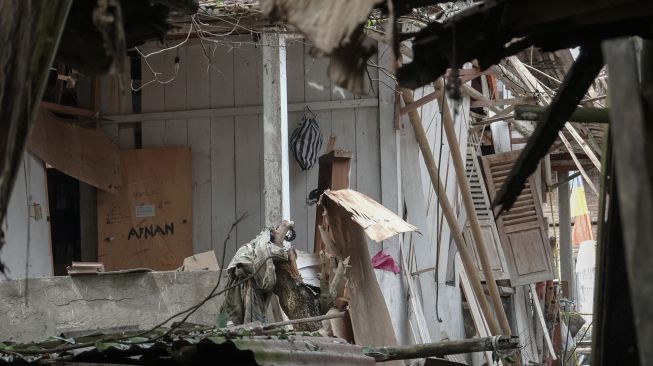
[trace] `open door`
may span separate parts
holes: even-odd
[[[527,181],[524,188],[518,197],[513,207],[496,219],[497,228],[508,264],[512,286],[527,284],[554,279],[554,268],[551,250],[544,220],[540,201],[536,191],[534,178],[532,175]],[[501,188],[521,151],[513,151],[482,156],[483,168],[491,200],[493,200],[497,192]]]

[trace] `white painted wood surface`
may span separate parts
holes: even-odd
[[[443,339],[443,330],[454,340],[453,332],[464,335],[461,331],[462,318],[452,318],[449,314],[460,313],[460,289],[447,285],[447,268],[453,266],[453,261],[449,259],[455,252],[450,252],[451,244],[451,236],[448,226],[442,216],[442,211],[439,207],[438,196],[431,184],[425,165],[411,128],[404,128],[400,131],[401,177],[401,189],[403,201],[406,207],[408,220],[420,228],[420,234],[405,235],[404,239],[409,247],[412,246],[411,255],[409,259],[410,271],[417,276],[428,329],[434,342]],[[465,216],[455,178],[448,143],[441,128],[441,117],[436,103],[432,102],[423,106],[418,109],[446,190],[441,194],[446,194],[458,216],[460,227],[464,224]],[[452,110],[459,110],[453,117],[459,141],[466,141],[458,146],[463,155],[466,151],[469,99],[465,97],[460,104],[449,100]],[[414,91],[415,100],[433,92],[433,88],[428,86]],[[459,295],[450,302],[444,297],[444,293]],[[402,120],[403,126],[409,126],[406,117]]]
[[[264,216],[265,227],[275,227],[284,219],[290,219],[289,182],[288,116],[287,101],[286,39],[284,35],[272,33],[262,35],[263,84],[263,186]]]
[[[164,146],[186,145],[192,147],[193,165],[193,240],[195,252],[215,249],[220,259],[222,244],[232,222],[245,211],[249,213],[248,219],[239,224],[227,245],[226,262],[230,259],[238,247],[254,238],[264,225],[263,176],[263,68],[261,47],[253,45],[250,37],[234,37],[230,40],[244,42],[231,47],[218,45],[214,53],[212,45],[209,50],[213,57],[210,67],[199,43],[195,40],[179,48],[180,66],[175,79],[167,84],[152,83],[142,90],[142,113],[176,112],[158,116],[171,119],[153,120],[149,117],[141,122],[142,148]],[[381,202],[381,156],[378,103],[375,99],[378,92],[378,83],[374,81],[368,95],[355,97],[332,86],[326,74],[329,60],[308,55],[310,46],[305,46],[302,40],[287,40],[287,99],[290,106],[311,102],[341,103],[332,109],[315,112],[325,141],[332,132],[337,134],[337,147],[351,150],[354,154],[351,173],[351,187]],[[296,224],[297,239],[292,243],[298,250],[310,251],[313,247],[315,207],[306,205],[307,194],[317,185],[317,166],[303,173],[292,156],[289,163],[290,217]],[[163,72],[161,80],[168,80],[173,74],[176,50],[151,56],[148,61],[157,72]],[[288,114],[289,134],[297,127],[303,113],[296,108]],[[143,82],[151,79],[150,70],[143,63],[142,68]],[[110,132],[113,126],[130,123],[103,124],[102,129]],[[147,45],[142,51],[154,50],[155,45]],[[217,109],[230,113],[209,112]],[[190,111],[188,117],[184,117],[183,111]],[[379,75],[375,70],[369,69],[373,75]]]
[[[26,151],[18,172],[9,202],[6,220],[2,225],[6,242],[0,253],[0,260],[7,266],[9,278],[26,278],[40,277],[53,275],[53,267],[50,235],[49,212],[46,171],[43,161]],[[35,204],[40,207],[41,217],[35,216]]]

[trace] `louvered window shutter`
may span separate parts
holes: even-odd
[[[471,193],[484,242],[486,246],[490,263],[495,279],[500,280],[510,279],[510,275],[499,237],[494,218],[491,211],[489,198],[483,181],[477,156],[474,147],[470,146],[467,151],[466,166],[466,173],[469,180]],[[477,252],[469,221],[468,219],[464,227],[463,235],[467,246],[473,252],[476,262],[478,268],[482,277],[484,277]]]
[[[496,220],[496,224],[509,268],[512,286],[527,284],[553,279],[554,273],[553,258],[548,238],[547,229],[544,222],[540,200],[536,193],[534,177],[530,176],[511,210],[505,212]],[[483,170],[491,199],[492,201],[503,184],[521,151],[512,151],[482,156]]]

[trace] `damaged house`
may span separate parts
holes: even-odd
[[[650,43],[653,6],[642,0],[597,0],[586,2],[442,1],[146,0],[51,1],[5,2],[1,4],[0,138],[4,146],[0,163],[0,270],[0,364],[120,364],[375,365],[573,365],[645,364],[653,355],[646,345],[653,328],[646,315],[651,311],[649,248],[643,244],[651,227],[650,167],[645,119],[650,112]]]

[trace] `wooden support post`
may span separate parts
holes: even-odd
[[[383,362],[393,360],[403,360],[468,353],[488,351],[500,351],[517,350],[519,343],[516,338],[512,337],[501,336],[497,338],[493,337],[476,338],[470,339],[402,346],[392,347],[364,347],[364,354],[374,358],[376,362]]]
[[[444,192],[438,196],[438,200],[459,252],[464,267],[470,279],[471,285],[478,300],[489,327],[493,335],[500,335],[500,330],[495,320],[494,313],[489,306],[481,285],[481,279],[471,254],[469,250],[465,244],[461,229],[458,224],[456,216],[446,195],[446,190],[440,178],[438,169],[422,125],[421,119],[416,111],[409,112],[409,119],[414,131],[420,150],[422,154],[432,183],[436,192]],[[403,89],[402,96],[406,105],[413,103],[413,96],[411,91]]]
[[[504,309],[492,270],[489,259],[486,244],[481,231],[465,169],[465,163],[462,158],[459,148],[453,120],[448,105],[447,98],[442,98],[437,100],[442,116],[442,121],[447,139],[449,144],[456,176],[460,189],[468,219],[470,223],[472,234],[477,251],[493,305],[503,334],[506,335],[511,334],[510,326]],[[441,77],[436,83],[435,88],[444,88],[444,82]]]
[[[569,118],[570,121],[585,123],[610,123],[609,113],[609,109],[605,108],[582,107],[578,107]],[[515,108],[515,118],[521,120],[536,121],[540,121],[543,115],[545,114],[547,107],[530,105],[517,105]]]
[[[328,188],[332,190],[349,189],[349,176],[351,161],[351,152],[343,150],[332,150],[320,156],[319,160],[318,185],[317,189],[324,189]],[[318,205],[316,211],[314,243],[314,252],[319,253],[323,248],[323,243],[319,228],[322,222],[323,210],[322,206]]]
[[[272,228],[284,219],[289,219],[290,214],[289,191],[288,133],[287,93],[286,74],[286,57],[285,36],[280,34],[263,34],[263,153],[264,165],[263,169],[264,177],[264,209],[265,225]]]
[[[559,227],[560,245],[560,263],[561,281],[566,282],[568,287],[568,299],[573,301],[574,297],[573,290],[574,277],[573,254],[571,240],[570,196],[569,193],[569,182],[566,182],[558,186]]]

